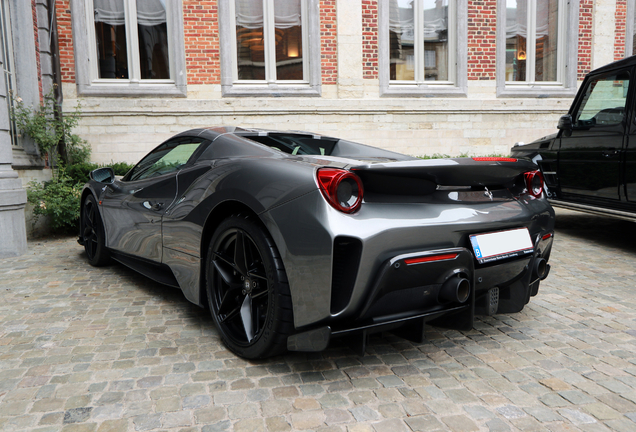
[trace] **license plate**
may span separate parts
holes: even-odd
[[[470,239],[477,261],[481,264],[498,260],[525,255],[533,252],[533,244],[527,228],[516,229],[475,235],[471,235]]]

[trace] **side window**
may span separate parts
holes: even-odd
[[[124,180],[131,181],[140,180],[158,176],[178,171],[184,165],[185,165],[203,141],[199,139],[182,139],[161,144],[141,160]]]
[[[608,126],[621,124],[625,117],[625,110],[629,84],[629,74],[626,72],[621,72],[599,77],[589,83],[581,103],[573,118],[575,128],[588,128],[596,126]]]

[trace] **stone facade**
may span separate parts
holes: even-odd
[[[393,98],[380,95],[378,76],[378,0],[352,2],[343,0],[319,1],[321,50],[321,93],[319,98],[297,97],[223,97],[220,80],[217,2],[212,0],[203,2],[183,0],[183,11],[187,80],[187,98],[137,98],[81,97],[84,115],[78,133],[92,144],[94,162],[105,163],[121,161],[133,162],[165,138],[191,127],[223,124],[305,130],[342,137],[414,155],[449,154],[506,154],[515,142],[533,140],[554,131],[558,118],[568,110],[575,89],[564,97],[497,98],[495,61],[496,53],[497,0],[467,1],[468,55],[468,84],[464,97],[405,97]],[[627,0],[582,0],[579,6],[579,28],[577,74],[578,81],[601,59],[605,63],[621,57],[624,52],[626,7]],[[70,0],[57,0],[65,105],[70,110],[78,100],[74,77],[73,34],[69,27]]]

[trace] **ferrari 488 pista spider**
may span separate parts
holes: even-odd
[[[469,158],[424,160],[336,138],[307,133],[221,127],[187,130],[156,147],[120,180],[109,167],[93,171],[82,193],[80,240],[90,264],[100,266],[114,259],[159,282],[180,288],[189,301],[209,308],[224,343],[234,352],[249,359],[270,356],[287,350],[314,351],[324,350],[332,338],[348,336],[357,350],[363,352],[368,334],[389,329],[415,341],[423,339],[425,323],[460,329],[471,329],[475,314],[518,313],[538,290],[540,281],[546,277],[553,238],[554,213],[543,194],[543,179],[533,162],[508,158]]]

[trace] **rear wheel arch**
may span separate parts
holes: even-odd
[[[224,220],[233,215],[240,214],[244,214],[254,220],[262,224],[257,214],[248,206],[238,201],[226,201],[216,206],[208,216],[205,221],[201,237],[200,250],[200,260],[201,264],[200,268],[199,299],[201,305],[207,305],[207,297],[205,283],[205,264],[207,260],[208,247],[213,235],[217,228]]]

